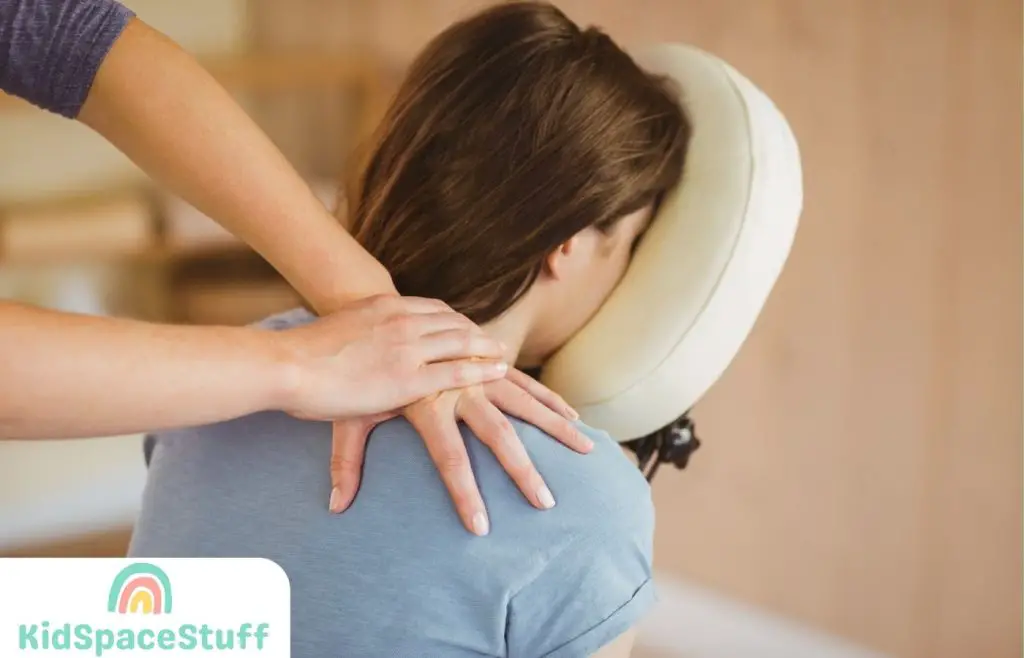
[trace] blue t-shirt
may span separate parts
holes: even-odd
[[[361,489],[351,508],[341,516],[328,513],[330,424],[301,421],[280,413],[264,413],[220,424],[160,434],[154,450],[143,505],[129,553],[138,557],[264,557],[278,562],[288,574],[292,589],[293,658],[360,657],[403,658],[483,656],[538,657],[586,657],[634,625],[655,600],[651,576],[654,515],[649,488],[637,469],[605,433],[582,427],[596,444],[589,456],[579,456],[533,427],[512,418],[516,430],[559,504],[548,512],[532,509],[487,448],[463,427],[463,435],[491,520],[491,534],[480,539],[464,530],[420,437],[403,418],[378,426],[369,440]]]

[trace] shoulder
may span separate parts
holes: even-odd
[[[654,510],[649,487],[639,470],[606,433],[580,425],[580,429],[593,438],[595,446],[589,455],[579,455],[532,425],[510,417],[513,426],[534,465],[554,495],[556,507],[541,512],[531,506],[494,455],[465,425],[460,425],[472,469],[492,521],[490,535],[475,551],[513,549],[520,562],[507,583],[510,595],[526,587],[543,569],[558,569],[559,554],[591,555],[593,564],[602,558],[598,553],[627,552],[635,556],[644,570],[649,567],[653,550]],[[468,536],[451,510],[451,503],[421,438],[406,420],[398,418],[379,425],[367,445],[360,496],[365,500],[392,500],[395,495],[393,483],[401,480],[405,497],[414,491],[420,505],[430,504],[435,516],[443,513],[448,522],[433,525],[432,534],[451,533],[458,537]]]
[[[558,515],[571,515],[582,522],[572,524],[572,535],[586,537],[601,534],[617,536],[650,536],[653,532],[654,512],[649,485],[636,466],[626,455],[619,444],[603,431],[578,423],[577,427],[594,441],[594,449],[587,455],[577,454],[537,428],[516,419],[510,419],[528,452],[556,498]]]
[[[540,566],[511,593],[508,609],[509,655],[586,656],[611,642],[635,624],[655,601],[652,578],[654,515],[649,486],[636,467],[606,433],[581,425],[581,429],[595,441],[595,448],[588,456],[574,454],[534,427],[512,421],[557,500],[555,509],[534,516],[527,527],[553,543]]]

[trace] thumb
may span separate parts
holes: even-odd
[[[334,422],[332,426],[332,451],[330,463],[330,471],[332,487],[329,502],[329,510],[333,513],[341,513],[351,505],[359,489],[366,445],[369,434],[376,425],[397,415],[394,411],[361,418]]]

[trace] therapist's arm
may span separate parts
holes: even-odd
[[[215,422],[263,410],[282,410],[304,418],[323,420],[361,416],[400,406],[440,390],[503,377],[505,369],[497,360],[501,347],[483,336],[479,329],[435,300],[389,297],[364,300],[311,324],[276,333],[252,328],[174,326],[56,312],[0,301],[0,439],[70,438],[122,434]],[[438,359],[459,359],[469,356],[491,360],[433,362]]]
[[[0,5],[0,88],[47,110],[89,125],[157,180],[255,248],[322,314],[337,309],[349,301],[377,294],[396,294],[387,271],[341,228],[275,146],[219,84],[190,55],[115,0],[1,0]]]
[[[376,294],[395,293],[388,272],[343,229],[271,141],[220,85],[179,46],[138,19],[131,20],[104,60],[78,117],[125,153],[145,171],[232,232],[265,257],[320,313],[335,310],[346,302]]]

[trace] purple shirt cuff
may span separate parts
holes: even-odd
[[[134,16],[133,12],[114,0],[3,0],[0,4],[0,89],[43,108],[70,118],[77,116],[88,95],[99,67],[114,43]]]

